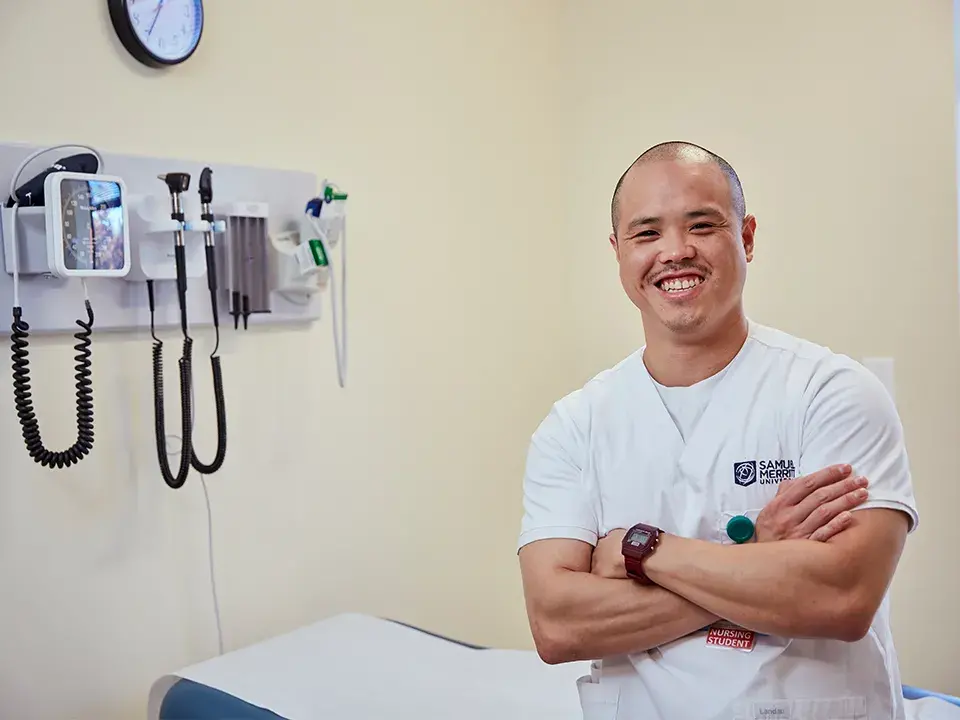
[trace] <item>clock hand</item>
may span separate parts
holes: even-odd
[[[162,10],[165,0],[160,0],[152,23],[147,33],[150,37],[156,25],[159,15]]]

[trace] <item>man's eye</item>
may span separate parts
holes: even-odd
[[[713,225],[709,223],[698,223],[691,228],[694,230],[698,230],[709,229],[713,228]]]

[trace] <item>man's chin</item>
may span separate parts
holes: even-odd
[[[703,329],[707,323],[707,314],[692,309],[688,311],[669,313],[661,317],[661,323],[668,331],[680,335],[694,335]]]

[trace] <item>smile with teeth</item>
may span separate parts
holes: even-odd
[[[668,292],[682,292],[694,288],[703,282],[703,278],[696,276],[686,276],[681,278],[668,278],[658,283],[659,288],[663,291]]]

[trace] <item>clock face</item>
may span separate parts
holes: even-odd
[[[190,56],[199,44],[203,26],[203,9],[202,0],[124,0],[125,13],[134,44],[140,46],[134,54],[141,60],[153,65],[171,65],[181,62]]]

